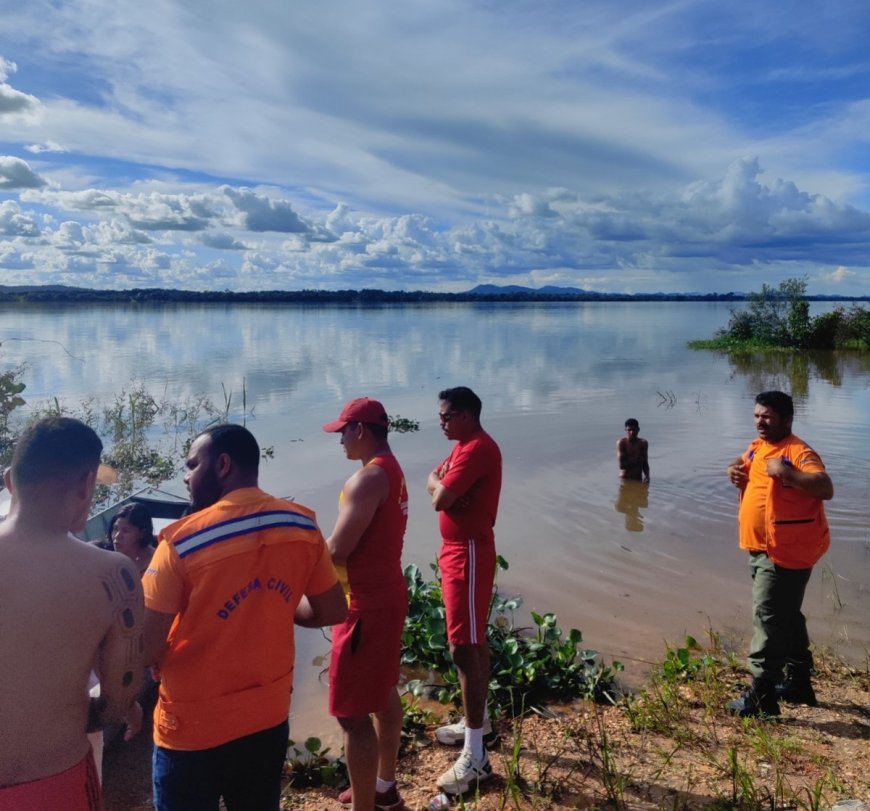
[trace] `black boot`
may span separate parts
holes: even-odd
[[[727,703],[726,708],[732,713],[741,717],[771,717],[780,715],[780,710],[774,685],[770,682],[760,679],[754,679],[751,685],[747,687],[742,696]]]
[[[812,686],[809,674],[799,674],[788,671],[783,681],[776,685],[775,692],[777,698],[792,704],[801,704],[812,707],[818,706],[818,702]]]

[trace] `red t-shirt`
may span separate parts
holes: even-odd
[[[498,445],[482,428],[470,439],[458,442],[449,456],[438,468],[444,471],[441,484],[459,497],[466,496],[469,502],[464,506],[455,505],[439,513],[440,532],[445,541],[465,542],[472,539],[480,541],[494,540],[493,528],[496,520],[502,479],[502,459]]]

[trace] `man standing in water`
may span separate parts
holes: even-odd
[[[493,527],[496,519],[502,479],[502,458],[497,444],[483,429],[480,422],[481,400],[468,387],[456,387],[439,392],[439,418],[444,435],[457,443],[451,453],[428,477],[427,490],[438,513],[442,543],[439,559],[450,649],[458,672],[465,718],[435,731],[438,741],[445,744],[463,744],[463,750],[456,763],[438,778],[437,785],[448,794],[463,794],[476,783],[491,777],[492,773],[483,738],[492,731],[486,712],[487,691],[490,673],[490,659],[486,630],[495,574],[496,558]]]
[[[620,478],[625,479],[642,481],[648,483],[650,478],[650,473],[648,459],[648,440],[638,437],[639,429],[639,422],[634,418],[630,418],[625,421],[625,437],[620,438],[617,443],[617,456],[620,473]]]
[[[399,680],[402,638],[408,605],[407,587],[400,561],[408,513],[408,498],[404,475],[388,443],[389,416],[380,402],[364,397],[348,402],[337,419],[323,426],[324,432],[339,433],[347,459],[361,462],[361,468],[347,480],[341,492],[338,517],[327,544],[343,584],[349,605],[347,620],[334,627],[329,682],[330,713],[337,718],[344,732],[344,745],[351,786],[338,797],[342,804],[352,804],[353,811],[385,810],[402,811],[405,807],[396,788],[396,763],[403,721],[403,710],[396,686]]]
[[[753,680],[741,698],[728,702],[728,710],[743,717],[780,715],[778,700],[815,706],[817,702],[810,680],[813,665],[805,619],[801,609],[805,589],[814,565],[830,546],[830,536],[822,501],[833,498],[833,485],[817,452],[792,433],[793,403],[791,396],[778,391],[766,391],[755,397],[754,417],[758,438],[727,469],[730,480],[740,491],[739,522],[739,546],[749,552],[753,586],[753,634],[748,661]]]
[[[4,482],[12,494],[10,514],[0,525],[0,706],[0,803],[2,811],[29,809],[63,809],[67,811],[91,811],[102,808],[101,789],[86,733],[123,719],[132,707],[142,679],[142,592],[138,572],[126,556],[101,550],[69,535],[84,529],[93,495],[102,445],[94,431],[77,420],[56,417],[40,420],[19,438]],[[101,696],[89,699],[87,686],[92,667],[101,682]]]
[[[221,796],[228,810],[278,811],[288,736],[288,717],[295,661],[294,622],[311,628],[341,622],[347,613],[345,599],[313,512],[299,504],[270,496],[258,487],[259,445],[251,433],[240,425],[224,424],[209,428],[195,439],[187,456],[185,478],[194,512],[161,531],[159,546],[144,577],[146,662],[160,666],[161,683],[154,718],[153,788],[156,811],[188,811],[217,808]]]

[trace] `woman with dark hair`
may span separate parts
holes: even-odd
[[[144,573],[150,563],[155,547],[152,518],[146,508],[142,504],[132,503],[122,508],[114,517],[111,532],[112,542],[115,550],[128,556],[139,568],[140,573]]]

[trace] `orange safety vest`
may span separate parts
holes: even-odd
[[[777,443],[768,443],[760,438],[752,442],[743,457],[749,477],[747,488],[742,494],[739,515],[740,547],[752,551],[764,551],[774,563],[788,569],[804,569],[813,567],[830,546],[830,533],[822,501],[767,475],[765,471],[767,461],[772,458],[782,458],[785,463],[805,472],[824,472],[825,468],[815,451],[794,434]],[[759,536],[760,517],[753,512],[763,505],[763,537]]]

